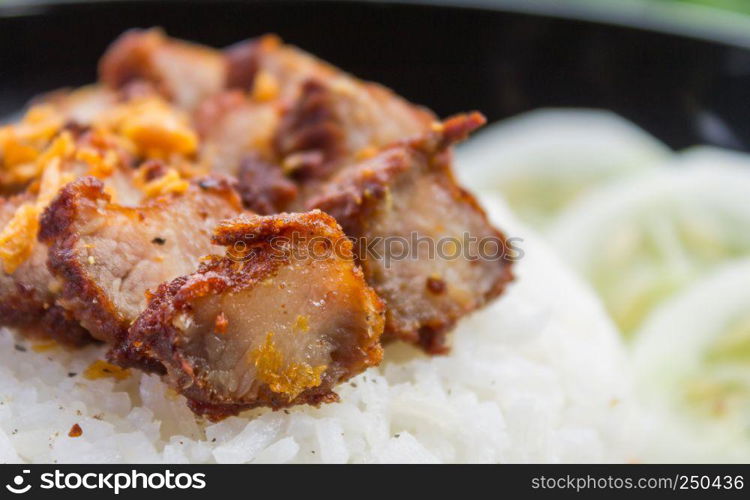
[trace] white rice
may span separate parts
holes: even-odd
[[[168,463],[311,462],[423,463],[428,462],[536,462],[627,461],[635,459],[629,447],[634,441],[627,424],[631,410],[630,385],[624,351],[615,330],[598,301],[535,237],[517,224],[498,200],[488,200],[497,223],[510,235],[523,237],[525,256],[516,267],[517,281],[498,302],[460,323],[451,355],[431,359],[404,345],[389,346],[383,365],[363,374],[338,389],[342,402],[317,408],[301,407],[285,412],[258,410],[214,424],[197,421],[180,398],[167,390],[157,377],[137,374],[120,383],[111,379],[87,380],[80,374],[105,351],[101,347],[69,352],[59,348],[36,353],[26,341],[0,330],[0,462],[164,462]],[[68,437],[69,428],[77,423],[84,433],[78,438]],[[26,353],[15,349],[14,344],[26,345]]]

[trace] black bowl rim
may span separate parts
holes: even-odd
[[[612,26],[676,36],[750,50],[750,16],[695,4],[647,3],[642,1],[597,3],[593,0],[573,0],[563,3],[557,0],[334,0],[273,0],[279,4],[310,3],[332,3],[393,6],[404,5],[440,8],[453,8],[515,13]],[[156,0],[7,0],[0,4],[0,20],[5,18],[43,15],[57,8],[68,8],[97,3],[148,3]],[[158,0],[162,3],[215,4],[219,7],[223,4],[253,3],[260,0]]]

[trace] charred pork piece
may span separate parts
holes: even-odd
[[[99,71],[100,80],[109,87],[119,89],[138,82],[146,82],[153,86],[156,90],[182,108],[189,110],[193,109],[205,98],[219,92],[225,87],[227,75],[227,64],[224,56],[219,52],[203,46],[169,38],[156,28],[149,30],[131,30],[120,36],[109,48],[100,62]]]
[[[217,248],[210,243],[211,231],[220,220],[234,216],[242,209],[235,191],[223,180],[210,178],[183,185],[178,180],[172,192],[149,200],[136,207],[125,207],[111,202],[101,182],[92,177],[83,177],[65,187],[42,215],[39,239],[49,246],[48,268],[62,285],[56,302],[72,314],[96,339],[111,343],[121,338],[138,315],[146,307],[148,290],[196,269],[202,256],[214,253]]]
[[[368,282],[385,301],[387,306],[385,337],[401,339],[419,345],[428,353],[442,353],[448,350],[446,334],[460,317],[482,306],[501,293],[512,277],[505,237],[489,223],[485,214],[474,198],[457,184],[452,173],[450,145],[461,139],[484,122],[482,115],[475,113],[450,119],[422,138],[393,145],[367,161],[346,168],[326,185],[322,194],[308,202],[309,208],[319,208],[336,218],[348,235],[357,241],[356,251]]]
[[[28,195],[20,195],[6,199],[0,199],[0,240],[7,236],[13,238],[17,249],[21,245],[29,245],[21,252],[28,253],[22,261],[12,259],[4,247],[0,253],[5,257],[10,257],[0,268],[0,325],[17,328],[29,337],[50,337],[66,345],[80,346],[92,339],[65,310],[55,305],[55,294],[57,286],[46,267],[47,251],[45,245],[34,245],[35,234],[31,234],[39,216],[35,213],[28,214],[29,220],[24,214],[28,211],[33,211],[34,196]],[[31,242],[22,240],[31,238]],[[11,223],[15,227],[7,227]]]
[[[359,80],[297,48],[282,44],[276,37],[267,36],[235,45],[225,51],[228,62],[230,91],[207,100],[201,107],[195,119],[205,141],[202,156],[213,168],[223,172],[235,174],[242,157],[249,151],[259,152],[265,160],[282,166],[286,174],[302,180],[327,178],[339,166],[402,138],[422,134],[429,130],[435,119],[429,111],[409,103],[382,86]]]
[[[358,81],[342,72],[326,81],[313,76],[303,81],[291,106],[284,112],[274,140],[274,145],[280,162],[288,173],[301,180],[316,180],[327,179],[339,168],[356,160],[368,157],[378,150],[396,141],[423,134],[433,126],[436,118],[424,109],[409,103],[383,87],[376,84]]]
[[[424,133],[429,129],[435,119],[433,114],[423,108],[410,103],[378,84],[361,81],[342,71],[293,46],[285,45],[272,35],[256,40],[239,44],[227,50],[231,74],[241,73],[242,67],[254,68],[251,86],[254,95],[265,96],[273,94],[282,105],[283,116],[274,140],[274,148],[288,170],[312,160],[318,154],[322,170],[317,176],[326,176],[331,164],[350,159],[404,138]]]
[[[286,178],[278,167],[265,161],[257,154],[251,153],[244,158],[240,166],[237,187],[244,204],[250,210],[261,215],[268,215],[284,211],[297,196],[297,187],[293,182]]]
[[[279,38],[273,35],[267,35],[260,38],[238,43],[225,50],[229,69],[228,87],[249,91],[254,99],[259,101],[277,99],[285,105],[292,103],[299,97],[301,89],[307,81],[313,80],[330,87],[341,97],[349,97],[361,105],[362,112],[369,114],[376,114],[382,118],[392,116],[393,124],[399,128],[428,125],[434,119],[431,113],[402,99],[389,90],[375,83],[361,81],[341,70],[296,47],[283,44]]]
[[[280,120],[279,107],[273,102],[258,102],[250,99],[241,91],[228,91],[206,100],[198,109],[194,115],[195,126],[201,137],[200,160],[212,171],[237,176],[240,165],[248,154],[257,155],[266,162],[276,164],[277,160],[273,147],[273,139]]]
[[[237,186],[246,208],[260,214],[276,213],[299,207],[301,203],[297,203],[299,186],[283,171],[273,146],[273,141],[280,119],[280,113],[274,103],[254,102],[238,91],[231,91],[207,99],[195,114],[195,124],[202,138],[200,152],[200,162],[207,170],[233,176],[238,180]]]
[[[60,286],[47,269],[48,248],[37,241],[41,214],[66,183],[86,173],[96,173],[108,192],[115,193],[123,203],[139,201],[143,194],[132,185],[133,174],[128,158],[108,143],[107,138],[84,130],[74,139],[71,133],[66,131],[57,137],[36,161],[41,172],[24,193],[3,200],[0,207],[0,326],[13,326],[32,336],[48,336],[66,344],[79,345],[92,339],[69,313],[55,303]]]
[[[160,372],[170,385],[186,396],[192,409],[215,420],[255,407],[281,408],[301,404],[317,405],[339,399],[332,390],[335,385],[380,362],[382,353],[379,341],[383,328],[383,306],[375,293],[366,284],[361,271],[354,263],[351,243],[333,218],[319,211],[307,213],[264,216],[240,216],[217,227],[214,243],[228,247],[226,255],[207,260],[197,272],[162,285],[150,299],[148,308],[131,327],[125,341],[112,351],[113,360],[124,365]]]

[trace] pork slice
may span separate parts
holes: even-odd
[[[262,159],[259,154],[249,153],[241,163],[237,181],[237,188],[246,208],[260,215],[267,215],[282,212],[296,199],[298,192],[297,186],[283,174],[282,170],[276,165]]]
[[[228,93],[205,101],[198,119],[198,126],[211,145],[205,151],[214,156],[217,150],[223,152],[218,163],[224,171],[236,172],[243,153],[249,150],[262,153],[265,159],[281,164],[300,178],[321,178],[329,175],[335,166],[369,149],[382,147],[394,141],[427,132],[435,121],[434,115],[422,107],[409,103],[386,88],[374,83],[362,81],[296,47],[284,44],[275,36],[267,36],[237,44],[225,50],[229,68]]]
[[[342,73],[327,80],[312,77],[303,81],[294,100],[282,117],[275,139],[275,145],[282,164],[295,171],[298,177],[320,179],[329,177],[341,166],[367,155],[396,141],[423,134],[430,130],[436,119],[430,112],[406,101],[380,85],[359,81]]]
[[[256,156],[266,163],[276,166],[277,180],[281,175],[296,182],[299,194],[292,203],[285,205],[283,209],[302,209],[304,200],[320,189],[320,184],[332,176],[342,167],[367,156],[393,142],[428,132],[436,124],[434,115],[422,107],[409,103],[381,85],[359,80],[297,48],[283,44],[274,37],[267,36],[232,46],[226,51],[229,67],[229,90],[205,100],[195,115],[196,125],[203,139],[200,153],[201,161],[213,170],[237,176],[247,157]],[[246,198],[248,208],[254,209],[252,201]]]
[[[65,311],[54,303],[57,285],[46,268],[47,250],[45,245],[36,245],[27,260],[11,273],[6,272],[0,265],[0,325],[15,328],[30,337],[50,337],[64,344],[74,346],[82,345],[92,340],[86,331]],[[0,199],[0,228],[4,228],[23,204],[33,202],[34,197],[28,194]]]
[[[37,241],[40,213],[66,183],[92,170],[97,172],[108,192],[115,194],[122,203],[136,203],[143,195],[132,183],[133,173],[128,159],[99,136],[83,130],[75,139],[59,137],[57,149],[65,152],[50,158],[39,179],[22,194],[3,200],[0,216],[0,231],[3,239],[0,272],[0,325],[15,327],[30,336],[50,337],[68,345],[80,345],[92,340],[84,328],[80,326],[72,314],[59,306],[55,301],[61,285],[47,270],[48,250],[46,245]],[[76,152],[86,151],[87,162],[76,157]],[[99,155],[104,151],[111,153],[105,163]]]
[[[223,219],[236,215],[242,209],[237,195],[225,180],[210,178],[195,181],[186,192],[169,194],[147,201],[136,207],[127,207],[112,203],[101,182],[92,177],[83,177],[65,187],[45,211],[41,219],[40,240],[49,245],[48,267],[62,285],[56,302],[74,316],[97,339],[112,343],[123,336],[130,325],[146,307],[148,291],[162,283],[193,271],[198,267],[201,257],[217,251],[210,238],[214,226]]]
[[[109,87],[118,89],[137,81],[146,81],[162,94],[183,109],[192,110],[205,98],[221,91],[226,86],[227,72],[227,62],[222,53],[204,46],[170,38],[157,28],[148,30],[130,30],[119,37],[109,48],[100,61],[99,68],[100,80]]]
[[[333,218],[319,211],[307,213],[264,216],[242,216],[219,225],[213,242],[228,247],[226,255],[206,261],[197,272],[162,285],[151,298],[147,309],[131,327],[125,340],[112,353],[112,358],[122,365],[154,370],[162,374],[170,385],[186,396],[194,412],[218,419],[254,407],[281,408],[301,404],[318,404],[337,400],[333,386],[380,362],[382,354],[379,339],[383,329],[383,307],[377,296],[365,283],[361,270],[355,265],[351,243]]]
[[[195,125],[201,137],[200,161],[212,171],[224,174],[237,176],[243,159],[250,154],[257,155],[266,162],[277,163],[272,143],[280,118],[279,106],[272,102],[255,102],[240,91],[227,91],[205,100],[194,115]]]
[[[418,140],[401,142],[383,150],[373,158],[344,169],[324,187],[321,194],[309,200],[308,207],[321,209],[336,218],[347,234],[357,242],[355,249],[368,282],[384,300],[387,306],[385,338],[398,338],[420,346],[429,353],[445,353],[448,349],[447,333],[463,315],[479,308],[501,293],[512,278],[510,257],[505,236],[492,226],[474,197],[458,185],[452,173],[450,145],[484,122],[480,114],[471,114],[450,119],[435,131]]]

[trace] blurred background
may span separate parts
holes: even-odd
[[[660,7],[670,9],[676,6],[685,7],[709,8],[727,12],[750,14],[750,2],[743,0],[520,0],[509,1],[505,0],[486,0],[482,1],[470,0],[463,2],[459,0],[450,3],[493,3],[518,3],[548,5],[553,4],[581,4],[590,7],[602,7],[612,9],[632,9]],[[64,2],[67,0],[0,0],[0,4],[19,4]],[[441,3],[438,0],[431,3]],[[91,0],[77,0],[81,1],[93,1]]]
[[[578,4],[601,5],[611,8],[634,8],[657,5],[670,7],[675,5],[705,7],[731,12],[743,13],[747,14],[750,13],[750,3],[745,0],[524,0],[524,3],[555,4]],[[39,0],[0,0],[0,4],[12,4],[39,3]],[[60,2],[65,0],[48,0],[43,3],[50,3],[56,1]],[[503,3],[505,0],[496,0],[497,3]],[[477,3],[470,0],[464,3]]]
[[[238,1],[220,7],[190,0],[192,9],[156,4],[86,6],[85,36],[70,36],[81,15],[77,12],[31,30],[24,22],[22,13],[40,11],[37,0],[0,0],[6,14],[17,16],[0,28],[0,47],[21,46],[25,49],[0,51],[0,115],[14,111],[32,95],[53,88],[92,81],[100,49],[124,29],[143,24],[164,26],[172,34],[221,46],[268,29],[362,77],[384,83],[411,100],[428,105],[443,117],[467,109],[481,109],[492,123],[457,151],[458,173],[464,184],[487,200],[507,205],[522,221],[545,237],[560,258],[592,286],[619,330],[636,369],[637,390],[648,412],[652,448],[642,455],[646,461],[750,461],[750,226],[750,98],[750,0],[413,0],[408,3],[501,7],[500,11],[464,9],[425,9],[399,5],[397,20],[388,9],[367,5],[367,16],[344,4],[300,5],[288,12]],[[320,36],[323,22],[333,35]],[[46,71],[37,71],[41,59]]]
[[[677,4],[688,5],[703,6],[730,11],[741,12],[746,13],[750,12],[750,3],[745,0],[597,0],[596,3],[609,4],[650,4],[679,5]],[[591,4],[591,0],[561,0],[563,1],[574,2],[587,1]]]

